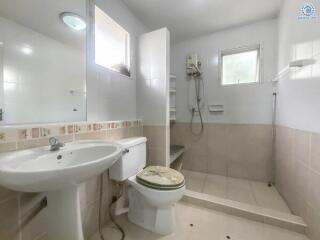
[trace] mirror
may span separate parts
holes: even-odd
[[[9,0],[0,0],[0,121],[0,125],[78,121],[86,121],[86,0]]]

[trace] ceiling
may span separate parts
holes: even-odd
[[[276,18],[280,10],[283,0],[122,0],[136,16],[143,23],[152,30],[163,27],[168,27],[176,43],[180,41],[198,36],[233,27],[260,20]]]
[[[85,17],[86,15],[86,0],[13,0],[0,0],[0,16],[11,20],[17,23],[41,33],[51,38],[72,46],[83,49],[85,46],[85,31],[79,32],[73,31],[64,25],[59,18],[59,14],[66,11],[73,12]]]

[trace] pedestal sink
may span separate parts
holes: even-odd
[[[79,184],[89,178],[100,174],[110,167],[121,157],[122,148],[119,144],[103,141],[80,141],[67,144],[57,152],[51,152],[48,147],[43,147],[8,153],[0,154],[0,185],[16,191],[27,192],[45,192],[47,197],[49,217],[48,234],[50,240],[83,240],[83,234],[81,220],[79,193]]]

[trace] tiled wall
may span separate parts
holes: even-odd
[[[42,122],[73,121],[81,121],[86,119],[86,74],[85,41],[85,35],[78,35],[78,41],[72,41],[72,46],[65,42],[59,41],[58,37],[55,39],[42,34],[8,19],[0,17],[1,40],[0,53],[0,57],[3,62],[3,66],[0,60],[0,67],[4,72],[4,78],[0,77],[1,86],[5,86],[5,89],[1,89],[1,100],[0,107],[4,109],[4,122],[1,124],[17,124],[34,122],[35,119]],[[85,15],[85,0],[80,0],[77,2],[78,14]],[[18,54],[20,50],[25,44],[31,48],[34,53],[27,56],[23,54]],[[75,95],[70,93],[71,90],[76,91]],[[50,109],[47,115],[42,113]],[[3,52],[1,55],[1,48]]]
[[[140,120],[130,121],[104,122],[92,123],[59,124],[36,126],[0,127],[0,152],[12,151],[35,147],[48,145],[48,137],[57,136],[64,142],[70,142],[75,140],[90,139],[95,139],[116,140],[129,137],[142,136],[143,134],[142,124]],[[33,209],[28,212],[23,211],[35,194],[31,194],[15,192],[0,187],[0,240],[42,240],[46,239],[46,218],[48,217],[45,209],[38,215],[26,226],[20,230],[18,226],[22,221],[33,213]],[[94,177],[81,185],[81,207],[84,232],[87,239],[97,231],[98,223],[98,203],[99,177]],[[105,193],[103,211],[106,221],[108,217],[107,207],[111,199],[114,190],[114,186],[113,182],[109,180],[107,171],[104,178]]]
[[[130,52],[131,62],[130,66],[131,76],[130,78],[108,69],[95,64],[94,47],[94,35],[89,35],[87,57],[88,62],[87,71],[87,119],[90,121],[99,121],[99,119],[112,120],[137,118],[136,100],[137,96],[136,90],[137,80],[136,74],[137,68],[137,52],[136,48],[137,44],[137,38],[142,34],[148,31],[148,28],[141,22],[132,13],[122,1],[116,0],[90,0],[91,3],[95,4],[104,11],[130,34],[131,46]],[[94,28],[92,25],[92,31]]]
[[[320,96],[319,92],[320,86],[320,37],[319,16],[318,12],[310,19],[305,19],[301,18],[301,8],[308,3],[312,4],[318,10],[320,6],[320,2],[313,0],[309,1],[301,0],[285,0],[279,18],[279,55],[278,60],[279,66],[278,71],[284,70],[290,61],[310,58],[315,60],[315,63],[301,68],[293,69],[279,78],[278,87],[278,95],[277,126],[283,126],[278,128],[276,148],[276,186],[294,213],[298,214],[304,217],[308,225],[307,232],[311,240],[320,240],[320,156],[319,152],[320,146],[320,124],[320,113],[319,108]]]
[[[276,149],[275,154],[276,158],[276,187],[288,204],[290,208],[295,214],[303,217],[308,225],[307,232],[309,236],[312,240],[316,240],[320,239],[320,163],[320,134],[279,126],[277,128]]]
[[[167,141],[167,136],[169,136],[169,128],[164,126],[144,126],[143,128],[144,136],[148,139],[147,144],[147,164],[149,165],[162,166],[169,166],[169,154],[167,145],[169,144],[168,139]]]
[[[172,73],[177,76],[176,83],[177,92],[176,96],[177,122],[189,122],[191,117],[190,107],[194,104],[192,99],[195,99],[194,92],[189,89],[193,89],[194,82],[188,80],[186,73],[186,56],[192,52],[198,53],[202,65],[203,79],[205,87],[205,96],[200,98],[205,99],[205,105],[202,111],[204,122],[215,123],[271,124],[272,108],[272,95],[273,89],[271,81],[277,73],[277,20],[266,20],[245,25],[190,39],[173,45],[171,57]],[[260,43],[262,47],[262,78],[260,84],[248,84],[225,86],[221,86],[221,82],[219,76],[219,56],[222,50],[231,49],[247,46],[252,46]],[[209,113],[207,105],[224,105],[224,112],[220,114]],[[199,122],[199,118],[196,114],[195,118]]]
[[[170,34],[167,28],[164,28],[146,33],[139,37],[138,56],[138,60],[140,67],[137,73],[137,116],[144,120],[144,134],[148,139],[147,148],[148,164],[152,165],[169,166],[169,160],[169,99],[170,51]]]
[[[272,181],[272,171],[273,167],[272,160],[272,129],[270,125],[238,124],[220,124],[206,123],[204,132],[202,136],[198,137],[191,134],[190,124],[186,123],[176,123],[171,128],[171,144],[185,145],[186,150],[183,156],[183,168],[189,170],[197,171],[239,178],[262,181]],[[200,128],[200,124],[194,126],[196,131]]]

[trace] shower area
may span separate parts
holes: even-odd
[[[196,39],[174,45],[172,49],[171,68],[175,75],[175,115],[175,119],[171,119],[170,130],[171,149],[183,148],[183,152],[178,159],[173,162],[172,167],[181,169],[185,177],[187,190],[195,196],[205,198],[209,196],[221,202],[231,203],[244,209],[258,209],[262,212],[266,211],[284,216],[294,216],[295,214],[279,192],[276,185],[275,156],[276,127],[275,122],[276,117],[277,85],[273,80],[277,73],[277,67],[275,59],[277,58],[276,39],[269,37],[276,30],[274,22],[270,21],[264,27],[265,32],[259,36],[264,39],[263,44],[233,43],[236,47],[224,46],[223,40],[226,35],[234,35],[232,31],[219,33],[200,39]],[[249,81],[242,84],[241,79],[236,82],[232,82],[232,75],[225,76],[226,80],[222,76],[226,68],[231,68],[235,65],[241,65],[243,60],[249,65],[254,62],[254,76],[245,76]],[[260,38],[253,42],[263,42]],[[231,55],[233,60],[229,61]],[[233,41],[237,41],[235,36]]]

